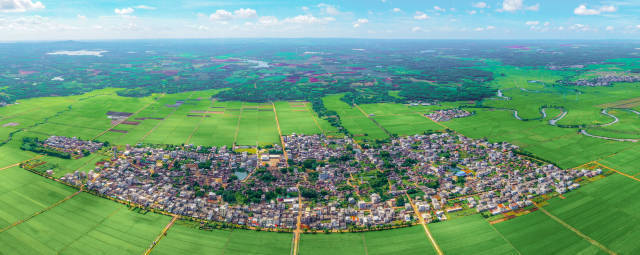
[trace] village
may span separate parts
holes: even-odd
[[[551,164],[544,164],[517,154],[517,146],[506,143],[490,143],[484,140],[472,139],[453,133],[435,133],[395,138],[384,142],[361,144],[348,137],[332,138],[321,135],[292,135],[283,137],[284,147],[277,145],[261,148],[255,154],[235,151],[228,147],[178,146],[156,146],[146,145],[113,147],[111,160],[101,162],[87,173],[79,172],[65,175],[61,180],[72,185],[82,186],[101,195],[116,198],[148,208],[205,220],[255,228],[290,230],[296,228],[298,214],[303,228],[314,231],[363,230],[384,227],[396,227],[414,224],[421,218],[427,222],[444,221],[453,213],[462,210],[491,216],[531,206],[535,197],[554,192],[562,194],[580,186],[575,180],[581,177],[591,177],[601,174],[602,170],[563,170]]]

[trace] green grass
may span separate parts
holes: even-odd
[[[588,131],[591,134],[601,136],[617,138],[640,138],[640,116],[632,112],[625,110],[612,109],[607,112],[619,118],[619,122],[613,124],[608,126],[603,127],[599,127],[589,128]]]
[[[224,254],[231,254],[235,255],[252,254],[258,255],[259,254],[289,254],[291,249],[292,233],[286,233],[259,232],[250,230],[234,230],[230,234],[228,243],[226,245]]]
[[[640,240],[640,200],[636,199],[640,196],[640,183],[636,181],[618,174],[614,174],[606,178],[592,183],[564,195],[566,199],[554,198],[546,208],[551,213],[590,237],[612,250],[621,254],[632,254],[640,251],[640,243],[633,240]]]
[[[0,201],[3,206],[0,207],[0,229],[8,226],[18,221],[26,218],[41,210],[42,210],[70,195],[75,191],[72,188],[52,181],[17,167],[10,168],[0,171],[0,197]]]
[[[410,227],[391,230],[364,232],[363,234],[366,242],[367,252],[369,255],[404,254],[408,255],[415,254],[436,254],[436,253],[425,233],[421,225]]]
[[[309,135],[322,133],[324,131],[317,121],[325,121],[315,118],[316,113],[311,110],[307,102],[276,102],[275,105],[281,130],[284,135],[295,133],[298,134],[309,134]]]
[[[510,243],[506,241],[499,232],[497,232],[479,213],[471,216],[463,217],[443,222],[428,225],[434,238],[445,254],[516,254],[517,252]]]
[[[383,139],[388,137],[386,133],[365,115],[356,108],[351,106],[340,100],[342,93],[337,95],[330,95],[323,98],[324,105],[329,110],[336,111],[340,117],[343,126],[353,134],[357,136],[356,139]]]
[[[536,211],[507,221],[495,224],[494,227],[508,240],[512,243],[521,254],[540,254],[541,250],[548,254],[594,254],[603,253],[598,247],[591,244],[576,234],[555,221],[540,211]]]
[[[585,136],[578,133],[576,129],[563,128],[551,126],[545,121],[520,121],[513,118],[513,113],[508,111],[477,109],[475,115],[464,118],[454,119],[446,123],[447,126],[469,137],[476,138],[488,138],[491,142],[505,141],[519,146],[523,149],[557,164],[561,167],[568,168],[577,166],[623,150],[633,145],[629,143],[614,142]]]
[[[280,141],[274,112],[273,112],[271,104],[261,104],[244,103],[241,113],[238,135],[236,139],[236,144],[241,145],[255,145],[257,144],[262,145],[279,143]]]
[[[640,155],[640,146],[634,146],[629,149],[622,151],[610,157],[599,160],[599,162],[607,166],[627,174],[634,175],[640,174],[640,157],[637,156]]]
[[[328,250],[332,255],[365,254],[365,245],[364,241],[365,237],[362,233],[346,233],[342,234],[336,233],[330,234],[302,234],[299,243],[299,254],[304,255],[327,254]]]
[[[225,254],[225,247],[230,237],[231,231],[225,230],[206,231],[197,229],[192,223],[177,221],[171,228],[166,235],[153,250],[152,254]]]
[[[262,232],[242,230],[200,230],[192,223],[179,221],[168,231],[167,235],[154,249],[152,254],[254,254],[286,254],[290,253],[292,233],[278,233]]]
[[[444,129],[440,126],[422,115],[428,111],[420,111],[424,109],[416,107],[411,107],[402,104],[384,103],[378,104],[369,104],[361,105],[361,108],[368,114],[373,114],[372,118],[376,121],[389,132],[393,134],[404,135],[408,135],[421,134],[429,130],[434,131]]]
[[[10,254],[49,254],[53,253],[76,254],[142,254],[169,221],[169,217],[150,213],[142,214],[128,210],[126,206],[118,204],[108,200],[95,197],[85,193],[83,193],[35,217],[0,234],[0,246],[3,252]]]

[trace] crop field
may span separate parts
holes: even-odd
[[[31,219],[4,232],[0,236],[0,244],[4,252],[11,254],[33,254],[54,253],[77,254],[94,254],[117,253],[140,254],[149,246],[169,220],[168,217],[151,213],[143,214],[128,210],[126,206],[118,204],[108,200],[95,197],[85,193],[81,193],[73,198]]]
[[[301,254],[326,254],[327,247],[331,247],[332,254],[368,254],[372,255],[395,254],[436,254],[435,251],[421,226],[415,226],[411,227],[389,230],[364,232],[362,233],[343,233],[321,234],[305,234],[301,235],[300,246],[299,250]]]
[[[558,223],[540,211],[536,211],[526,215],[517,217],[513,219],[495,224],[494,227],[522,254],[537,254],[541,251],[551,254],[599,254],[603,253],[598,247],[593,245],[562,225]],[[535,242],[531,239],[535,237]]]
[[[429,224],[432,234],[439,245],[445,254],[513,254],[517,252],[512,245],[508,242],[479,214],[463,217],[452,220],[433,224]]]
[[[272,104],[262,104],[244,103],[240,112],[241,113],[238,129],[238,133],[235,142],[238,145],[255,145],[257,144],[262,145],[279,143],[279,136]]]
[[[613,124],[608,126],[600,127],[589,128],[588,131],[591,134],[601,136],[617,138],[640,138],[640,115],[630,111],[626,110],[612,109],[607,112],[619,118],[619,122]]]
[[[380,255],[385,254],[404,254],[408,255],[429,254],[436,254],[436,253],[425,233],[421,225],[411,227],[389,230],[367,232],[363,233],[367,249],[367,254],[373,255],[376,254]]]
[[[640,146],[635,146],[629,147],[629,149],[619,152],[614,155],[598,160],[601,163],[607,166],[615,169],[624,173],[638,177],[638,174],[640,174],[640,157],[637,156],[640,155]]]
[[[229,239],[231,232],[230,230],[222,230],[206,231],[197,229],[192,223],[177,221],[167,233],[167,236],[163,238],[159,244],[153,249],[152,254],[225,254],[225,246]]]
[[[339,255],[356,254],[365,254],[365,236],[361,233],[349,233],[341,234],[334,233],[330,234],[302,234],[300,238],[299,249],[299,255],[315,255],[326,254],[329,248],[331,250],[331,254]]]
[[[235,254],[239,255],[244,254],[286,254],[290,252],[292,233],[274,233],[240,230],[200,230],[193,223],[178,221],[168,232],[166,236],[161,241],[153,250],[151,254]]]
[[[380,104],[369,104],[361,105],[361,108],[368,114],[373,114],[372,118],[390,133],[401,135],[409,135],[420,134],[426,131],[442,130],[443,128],[422,115],[429,111],[419,111],[424,109],[411,107],[402,104],[382,103]]]
[[[275,105],[281,130],[284,135],[295,133],[298,134],[308,134],[308,135],[324,133],[329,134],[333,134],[337,132],[336,128],[329,125],[326,121],[319,118],[311,108],[310,103],[306,102],[297,102],[276,102]]]
[[[475,115],[469,117],[456,119],[446,122],[447,126],[467,136],[475,138],[489,138],[489,141],[506,141],[518,145],[523,149],[543,158],[558,164],[562,167],[567,168],[574,167],[590,161],[598,159],[605,155],[609,155],[634,145],[629,143],[611,142],[578,134],[577,129],[560,128],[548,125],[546,121],[520,121],[513,118],[513,114],[509,111],[477,109]]]
[[[388,137],[386,133],[372,121],[355,107],[350,106],[339,99],[343,96],[339,94],[337,95],[332,95],[324,97],[323,100],[326,108],[337,112],[340,117],[343,126],[347,129],[359,139],[369,138],[370,139],[383,139]]]
[[[5,170],[0,170],[0,200],[3,206],[0,209],[0,229],[7,227],[13,223],[28,217],[39,211],[44,209],[72,194],[73,189],[24,170],[16,166]]]
[[[233,230],[230,234],[228,242],[226,245],[224,254],[232,254],[236,255],[251,254],[288,254],[291,250],[292,233],[259,232],[251,230]]]
[[[640,188],[638,181],[618,174],[614,174],[604,179],[594,182],[569,193],[565,194],[566,199],[554,198],[545,208],[551,213],[591,238],[612,250],[621,254],[630,254],[640,250],[640,243],[633,241],[640,239],[640,215],[637,210],[640,206],[640,202],[637,198],[640,194]]]
[[[189,143],[207,145],[217,145],[215,146],[225,145],[229,146],[233,144],[238,123],[238,119],[240,115],[240,111],[233,111],[233,107],[237,107],[235,102],[216,102],[210,107],[222,107],[220,108],[209,108],[209,111],[216,112],[221,112],[209,114],[211,117],[202,118],[200,125],[193,134]]]

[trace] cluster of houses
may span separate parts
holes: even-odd
[[[600,170],[565,171],[554,166],[536,163],[513,152],[519,147],[506,143],[491,143],[451,133],[436,133],[395,138],[384,144],[359,144],[347,137],[331,138],[320,135],[292,135],[284,137],[284,149],[277,146],[270,151],[284,153],[287,157],[262,150],[256,155],[245,152],[236,152],[226,147],[177,146],[173,147],[129,146],[119,150],[114,148],[113,159],[101,163],[86,174],[81,172],[66,175],[62,180],[77,185],[85,185],[89,190],[151,208],[202,219],[252,227],[287,229],[296,228],[298,214],[305,229],[326,230],[364,228],[410,224],[416,221],[417,216],[407,198],[409,194],[421,217],[428,222],[446,220],[453,213],[463,210],[469,210],[491,214],[497,214],[530,206],[534,197],[552,192],[563,193],[580,186],[575,179],[601,174]],[[237,172],[249,172],[245,178],[238,178]]]
[[[55,136],[51,136],[43,142],[43,146],[49,148],[59,151],[68,153],[72,155],[72,157],[77,158],[85,156],[86,154],[95,152],[99,150],[103,147],[103,143],[99,142],[89,141],[79,139],[75,137]]]
[[[605,75],[590,79],[581,79],[571,83],[572,85],[581,86],[599,87],[600,86],[609,86],[613,83],[618,82],[640,82],[640,76],[636,75],[626,75],[608,74],[610,75]]]
[[[461,109],[455,108],[454,109],[438,110],[424,115],[435,121],[440,122],[447,121],[456,118],[461,118],[466,117],[471,115],[471,113]]]

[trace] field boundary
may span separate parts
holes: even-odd
[[[436,252],[440,255],[444,255],[441,249],[433,237],[424,219],[420,214],[418,209],[413,202],[413,201],[409,195],[405,192],[406,197],[407,197],[410,204],[419,220],[419,222],[422,226],[425,232],[426,236],[427,236]]]
[[[576,234],[581,237],[585,240],[589,242],[593,245],[598,247],[605,252],[614,255],[618,253],[616,253],[600,243],[588,236],[572,226],[565,222],[563,220],[552,214],[545,209],[540,206],[536,203],[533,204],[541,211],[549,217],[555,221]]]
[[[195,133],[199,130],[199,128],[206,117],[208,115],[204,114],[203,114],[200,120],[196,126],[187,139],[185,143],[186,144],[188,144],[192,138]],[[207,109],[208,109],[217,101],[216,99],[212,99]]]
[[[281,144],[283,152],[284,160],[285,158],[286,165],[288,165],[288,156],[287,154],[284,139],[281,130],[277,113],[275,105],[273,102],[271,102],[275,118],[276,122],[276,126],[278,131]]]
[[[244,108],[244,101],[240,107],[240,111],[238,115],[238,118],[235,131],[233,142],[233,147],[235,150],[238,134],[239,134],[241,119],[243,114]]]
[[[94,140],[98,138],[108,132],[122,123],[126,121],[131,118],[131,117],[136,115],[151,105],[158,102],[155,100],[147,104],[126,118],[117,122],[116,124],[111,126],[111,127],[104,131],[103,131],[91,139],[92,140]],[[166,94],[162,94],[163,97]]]
[[[144,255],[149,255],[151,252],[157,245],[164,236],[166,236],[167,231],[172,227],[178,218],[178,216],[174,214],[172,218],[162,231],[154,240],[150,247],[145,251]]]
[[[501,233],[489,222],[489,226],[505,241],[519,254],[522,255],[522,253],[515,247],[511,241],[510,241]]]
[[[372,122],[379,128],[383,131],[384,131],[387,136],[391,136],[391,133],[381,125],[375,120],[368,115],[359,105],[355,104],[353,104],[364,116]]]
[[[71,199],[82,192],[82,190],[79,190],[74,193],[55,203],[33,214],[6,227],[2,229],[0,229],[0,233],[2,233],[29,220],[65,202]]]
[[[325,131],[320,125],[317,119],[316,120],[315,111],[314,112],[312,108],[310,108],[308,104],[305,102],[304,104],[312,118],[314,122],[317,127],[321,132],[322,134],[326,136],[326,132]]]

